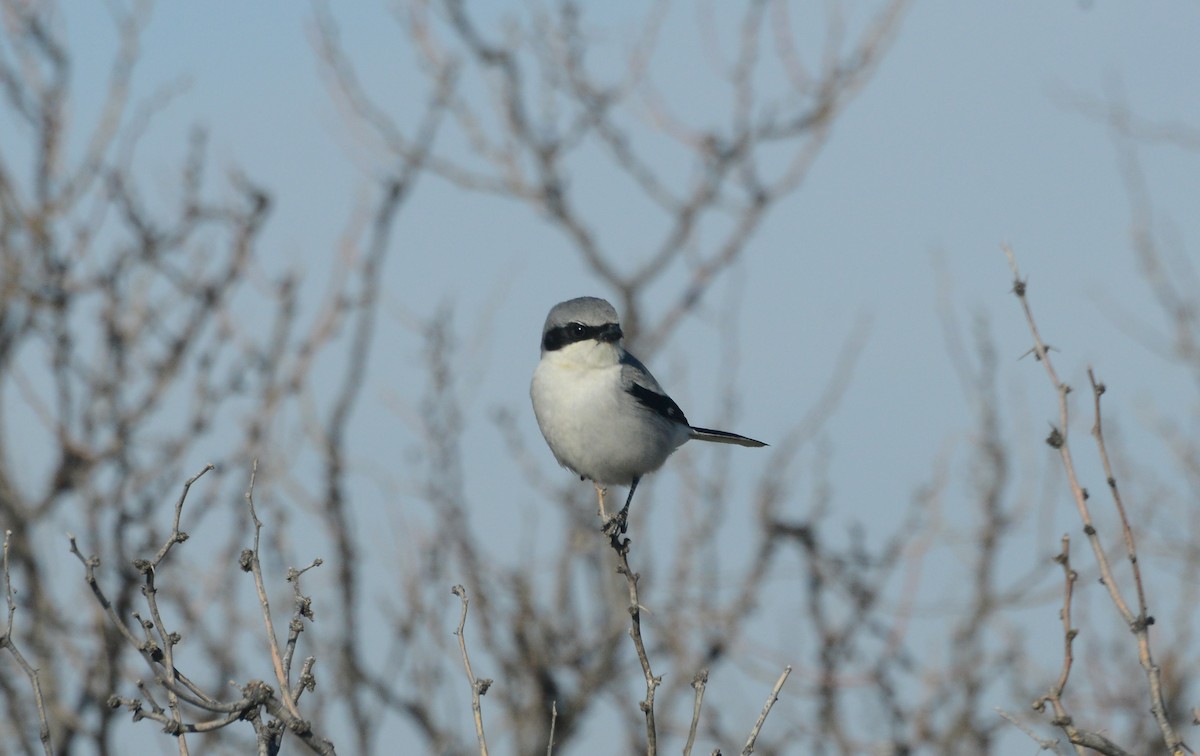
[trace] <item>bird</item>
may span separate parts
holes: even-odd
[[[734,433],[691,425],[677,403],[666,393],[647,368],[622,346],[623,334],[616,309],[606,300],[595,297],[581,297],[560,302],[549,311],[542,330],[541,356],[532,376],[530,392],[535,417],[546,443],[561,466],[594,483],[606,532],[625,532],[630,503],[642,477],[659,469],[673,452],[690,439],[752,447],[765,447],[765,442]],[[604,498],[607,485],[629,485],[628,496],[620,513],[611,519],[605,515]]]

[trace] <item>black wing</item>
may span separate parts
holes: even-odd
[[[635,382],[630,384],[626,391],[631,395],[644,407],[670,421],[691,427],[684,414],[677,404],[668,396],[645,387]]]

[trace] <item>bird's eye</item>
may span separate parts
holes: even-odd
[[[586,330],[584,326],[580,323],[571,323],[569,326],[570,332],[573,336],[577,337],[581,337],[585,335]]]

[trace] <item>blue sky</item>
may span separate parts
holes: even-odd
[[[1035,363],[1016,359],[1029,344],[1000,245],[1011,244],[1031,282],[1033,304],[1067,381],[1083,387],[1085,366],[1093,363],[1109,386],[1112,418],[1129,448],[1154,449],[1147,425],[1156,412],[1198,413],[1187,377],[1159,367],[1113,307],[1149,324],[1161,323],[1130,247],[1130,208],[1110,132],[1071,103],[1117,96],[1146,120],[1200,124],[1195,72],[1200,70],[1200,4],[983,0],[915,3],[876,75],[839,120],[803,187],[778,207],[726,279],[711,291],[699,318],[678,331],[660,353],[643,357],[697,425],[718,414],[725,377],[735,371],[739,399],[734,430],[769,441],[782,435],[814,402],[857,319],[869,317],[868,339],[849,388],[825,432],[838,522],[870,522],[887,533],[940,454],[969,438],[970,416],[945,349],[937,311],[939,258],[964,325],[977,313],[987,318],[998,349],[1001,392],[1026,414],[1010,426],[1042,438],[1055,401]],[[555,301],[584,294],[607,296],[561,238],[522,205],[460,191],[428,176],[400,217],[386,273],[384,315],[354,436],[365,470],[408,456],[420,443],[403,416],[419,398],[421,344],[410,323],[449,302],[458,332],[471,436],[464,451],[469,494],[498,506],[471,513],[479,530],[509,524],[507,513],[533,507],[488,415],[498,407],[514,411],[527,446],[542,451],[527,395],[542,319]],[[381,172],[377,153],[356,144],[313,51],[313,11],[305,2],[160,3],[145,33],[135,99],[177,80],[188,84],[156,121],[140,152],[138,169],[150,184],[170,184],[187,129],[199,122],[209,131],[215,177],[235,167],[272,193],[276,206],[262,249],[268,267],[307,270],[306,288],[315,294],[350,215]],[[348,49],[377,97],[403,119],[423,97],[405,40],[384,7],[343,4],[335,10]],[[1196,263],[1198,156],[1169,145],[1139,149],[1157,219],[1177,237],[1185,258]],[[79,118],[86,118],[109,44],[100,3],[71,2],[64,13],[81,69],[75,78]],[[668,89],[700,50],[692,7],[673,6],[656,61]],[[648,253],[642,218],[615,198],[609,207],[597,200],[598,229],[633,261]],[[737,363],[728,365],[711,323],[729,301],[739,302]],[[1052,554],[1060,529],[1075,529],[1065,494],[1046,538],[1017,559]],[[694,78],[669,89],[684,109],[703,115],[707,94]],[[361,519],[396,524],[385,503],[364,492]],[[734,460],[735,475],[755,480],[767,457],[747,454]],[[595,24],[627,29],[630,19],[599,16]],[[618,191],[600,182],[588,190],[598,198]],[[540,457],[547,476],[558,474],[548,451]],[[655,486],[678,485],[668,466]],[[930,601],[935,597],[944,574],[930,577]],[[1040,618],[1055,633],[1053,607]]]

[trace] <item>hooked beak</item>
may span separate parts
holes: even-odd
[[[614,343],[620,340],[624,336],[618,323],[611,323],[605,325],[596,338],[601,342]]]

